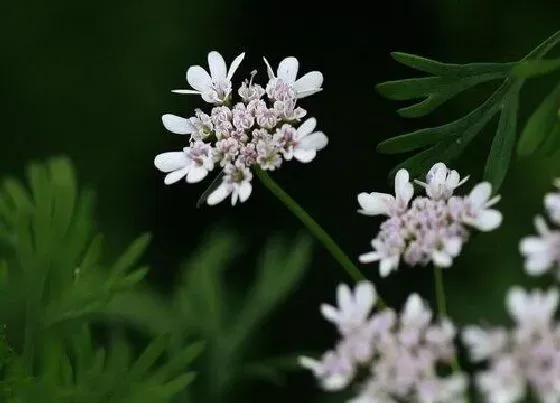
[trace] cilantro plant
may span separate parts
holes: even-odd
[[[397,101],[421,99],[418,103],[397,110],[402,117],[415,118],[427,115],[462,92],[482,83],[500,80],[501,84],[481,105],[455,121],[436,127],[420,129],[388,139],[380,143],[377,148],[380,153],[395,154],[419,151],[392,170],[392,176],[401,168],[406,168],[414,177],[424,173],[437,161],[450,162],[459,157],[473,140],[495,116],[499,115],[498,127],[494,135],[484,171],[484,179],[490,182],[496,190],[500,187],[506,175],[515,148],[520,157],[537,153],[552,154],[560,148],[558,116],[560,105],[560,89],[554,89],[533,114],[517,140],[518,113],[521,90],[529,78],[556,72],[560,69],[560,59],[542,60],[560,41],[560,32],[556,32],[519,61],[507,63],[476,63],[458,64],[444,63],[411,54],[396,52],[392,53],[393,58],[400,63],[419,71],[431,74],[431,76],[384,82],[377,85],[380,95]]]

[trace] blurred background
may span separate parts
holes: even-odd
[[[263,54],[275,65],[288,54],[299,58],[302,71],[321,70],[325,76],[324,91],[302,103],[331,141],[310,165],[287,164],[272,177],[318,221],[353,259],[369,248],[369,241],[377,232],[377,222],[357,214],[356,194],[362,191],[390,191],[386,173],[405,157],[377,155],[375,148],[379,141],[413,129],[446,123],[475,107],[489,92],[481,87],[446,105],[427,118],[405,120],[394,113],[399,104],[382,99],[375,91],[375,83],[415,75],[389,58],[390,51],[399,50],[449,62],[516,61],[559,28],[560,3],[544,0],[442,0],[363,3],[355,1],[314,3],[302,1],[267,2],[252,0],[75,1],[5,0],[0,5],[0,81],[2,129],[0,166],[2,174],[21,176],[26,163],[61,154],[71,157],[82,184],[91,185],[97,192],[98,228],[107,235],[109,249],[117,255],[138,232],[151,231],[154,237],[144,261],[151,266],[148,282],[163,295],[171,291],[183,259],[191,255],[210,230],[234,230],[246,249],[228,270],[227,290],[240,294],[253,279],[255,258],[270,235],[296,236],[303,226],[256,180],[250,200],[240,206],[194,207],[208,184],[164,186],[162,176],[153,166],[154,155],[182,147],[183,138],[167,133],[161,124],[161,114],[189,115],[202,99],[171,94],[171,89],[186,88],[185,71],[191,64],[205,65],[208,51],[219,50],[228,62],[243,50],[248,53],[236,78],[247,78],[251,70],[259,68],[258,80],[265,83]],[[503,320],[503,295],[511,284],[538,284],[523,275],[521,258],[517,252],[518,239],[532,231],[532,216],[542,210],[542,197],[560,171],[558,154],[555,159],[515,160],[501,192],[505,224],[496,232],[473,238],[453,268],[445,272],[449,310],[459,323],[481,320]],[[351,281],[325,250],[316,243],[311,264],[299,286],[255,334],[255,346],[264,356],[307,351],[321,352],[332,344],[334,332],[319,316],[319,303],[333,301],[336,283]],[[228,395],[227,401],[328,401],[307,373],[293,371],[281,387],[258,379],[238,383]],[[412,290],[433,301],[431,273],[404,268],[388,279],[378,280],[376,266],[362,267],[388,303],[397,307]],[[479,181],[487,154],[490,137],[482,135],[453,167]],[[520,117],[524,120],[551,88],[550,78],[529,81],[523,94]],[[494,121],[486,130],[496,130]]]

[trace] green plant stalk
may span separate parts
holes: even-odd
[[[445,290],[444,285],[442,268],[434,265],[433,267],[436,302],[438,312],[440,319],[444,319],[448,317],[447,311]],[[459,363],[456,356],[454,356],[452,361],[451,366],[454,372],[460,372],[461,370]]]
[[[285,205],[305,226],[316,238],[331,254],[335,259],[350,276],[355,281],[365,280],[366,278],[351,260],[323,228],[264,171],[257,167],[255,170],[256,175],[269,191]],[[378,296],[378,303],[381,307],[385,305]]]

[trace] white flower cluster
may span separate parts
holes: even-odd
[[[546,222],[542,216],[535,217],[535,225],[539,236],[532,236],[524,238],[520,243],[520,249],[521,253],[525,258],[525,267],[528,274],[535,275],[540,275],[555,267],[560,270],[560,228],[552,230],[548,227]],[[560,227],[560,178],[554,182],[559,191],[547,194],[544,201],[546,210],[549,218],[555,224]],[[557,273],[560,277],[560,271]]]
[[[372,306],[376,303],[377,296],[374,286],[366,281],[358,283],[353,293],[347,285],[339,285],[337,292],[338,307],[323,304],[320,310],[326,319],[337,327],[341,339],[334,349],[325,353],[319,361],[308,357],[300,357],[300,365],[312,371],[324,390],[340,390],[348,386],[357,376],[360,369],[366,370],[368,378],[362,385],[358,396],[350,401],[354,403],[394,403],[400,401],[409,401],[423,403],[462,402],[467,384],[466,379],[462,374],[456,373],[444,375],[440,369],[448,370],[455,354],[453,342],[455,329],[452,323],[446,319],[432,324],[432,313],[426,303],[416,294],[411,295],[406,302],[402,313],[399,317],[392,309],[387,308],[371,315]]]
[[[327,145],[328,139],[321,131],[315,131],[316,121],[313,117],[303,120],[307,114],[306,110],[297,105],[297,100],[321,91],[323,75],[317,71],[309,72],[297,80],[298,64],[297,58],[289,57],[280,62],[276,75],[265,58],[269,80],[264,88],[253,81],[255,71],[249,80],[243,82],[237,92],[240,101],[233,103],[232,78],[244,57],[242,53],[232,63],[229,69],[219,52],[212,52],[208,55],[209,73],[200,66],[191,66],[187,72],[187,81],[194,90],[175,90],[174,92],[186,94],[200,94],[204,101],[214,104],[209,114],[197,109],[194,117],[186,118],[167,114],[162,117],[164,126],[171,132],[189,136],[189,145],[181,151],[160,154],[155,157],[154,164],[161,171],[166,173],[165,184],[172,184],[185,177],[187,183],[201,182],[215,167],[221,167],[223,174],[222,183],[210,193],[207,200],[208,204],[216,204],[231,196],[231,205],[248,200],[251,192],[252,166],[257,165],[264,170],[275,170],[285,161],[295,159],[304,163],[312,161],[318,151]]]
[[[551,403],[560,401],[560,324],[554,322],[554,315],[557,308],[559,295],[557,290],[551,290],[546,293],[536,290],[528,293],[516,286],[509,290],[507,298],[507,308],[516,325],[511,329],[500,328],[486,329],[476,326],[466,327],[462,333],[463,342],[467,345],[472,360],[476,362],[488,361],[488,369],[475,374],[475,385],[488,403],[512,403],[523,401],[530,395],[540,402]]]
[[[428,172],[425,183],[417,181],[425,190],[426,196],[419,196],[412,200],[414,195],[414,186],[409,180],[409,173],[404,169],[399,170],[395,178],[395,196],[382,193],[360,193],[357,198],[361,208],[359,212],[365,215],[385,215],[389,217],[382,223],[377,237],[371,241],[373,251],[360,256],[360,262],[365,263],[380,261],[380,275],[385,276],[398,268],[401,257],[410,266],[428,264],[431,260],[436,266],[445,267],[451,266],[453,259],[460,253],[463,243],[468,239],[470,227],[483,231],[492,231],[501,225],[502,217],[501,212],[488,208],[499,201],[499,196],[491,197],[491,184],[484,182],[476,185],[468,196],[460,196],[452,195],[455,189],[467,181],[468,177],[461,179],[457,172],[449,169],[442,163],[437,163]]]

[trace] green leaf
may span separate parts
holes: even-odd
[[[145,251],[150,241],[151,237],[150,233],[145,233],[136,239],[126,250],[118,259],[115,263],[112,268],[112,277],[116,278],[122,275],[132,268],[138,261],[142,255]]]
[[[517,90],[516,95],[509,98],[503,105],[496,134],[493,140],[489,156],[484,171],[484,180],[489,181],[492,185],[493,191],[496,192],[500,187],[507,173],[515,143],[517,131],[517,116],[519,100],[519,95]]]
[[[183,278],[181,287],[178,291],[176,303],[192,324],[196,325],[205,332],[206,336],[213,338],[220,336],[224,318],[223,307],[227,306],[221,279],[221,274],[230,261],[235,257],[240,248],[235,236],[230,233],[216,232],[209,235],[202,245],[184,265],[182,270]]]
[[[482,82],[500,78],[504,79],[502,85],[481,105],[465,116],[448,124],[437,127],[418,130],[385,140],[378,145],[377,150],[383,153],[403,153],[429,147],[406,160],[390,172],[392,178],[399,168],[407,168],[413,176],[423,174],[436,162],[450,162],[461,155],[466,147],[481,131],[497,112],[505,106],[487,163],[485,175],[498,187],[505,177],[515,137],[516,115],[519,92],[525,81],[525,77],[515,76],[514,71],[527,71],[530,65],[535,74],[557,68],[556,63],[534,64],[560,42],[560,31],[552,35],[524,57],[521,61],[514,63],[487,63],[451,64],[438,62],[414,55],[393,52],[393,57],[398,61],[415,69],[431,73],[436,76],[395,81],[379,84],[378,88],[382,94],[392,99],[402,100],[421,98],[425,98],[414,105],[398,110],[401,115],[412,117],[424,115],[465,89]],[[546,132],[541,139],[521,139],[534,149],[550,131]],[[526,147],[521,144],[521,151]],[[551,139],[549,144],[555,144]]]
[[[170,334],[163,334],[153,340],[133,365],[128,372],[128,381],[136,381],[145,376],[151,368],[165,351],[168,346],[170,338]]]
[[[560,57],[559,59],[539,60],[529,60],[518,63],[512,70],[512,74],[516,77],[521,78],[531,78],[536,77],[554,72],[560,69]]]
[[[536,153],[544,144],[547,138],[551,133],[559,118],[558,114],[560,107],[560,83],[540,104],[528,120],[520,136],[517,147],[517,154],[520,156],[529,156]]]
[[[306,236],[299,236],[291,245],[287,246],[279,239],[273,239],[266,245],[260,263],[256,282],[245,303],[242,311],[235,325],[233,333],[228,341],[233,351],[238,349],[251,333],[274,308],[295,289],[298,283],[302,279],[311,257],[311,239]]]
[[[206,343],[202,342],[196,342],[187,346],[180,351],[173,354],[173,356],[169,358],[167,362],[162,365],[153,375],[153,379],[162,382],[172,377],[176,373],[182,371],[195,359],[201,354],[205,347]]]

